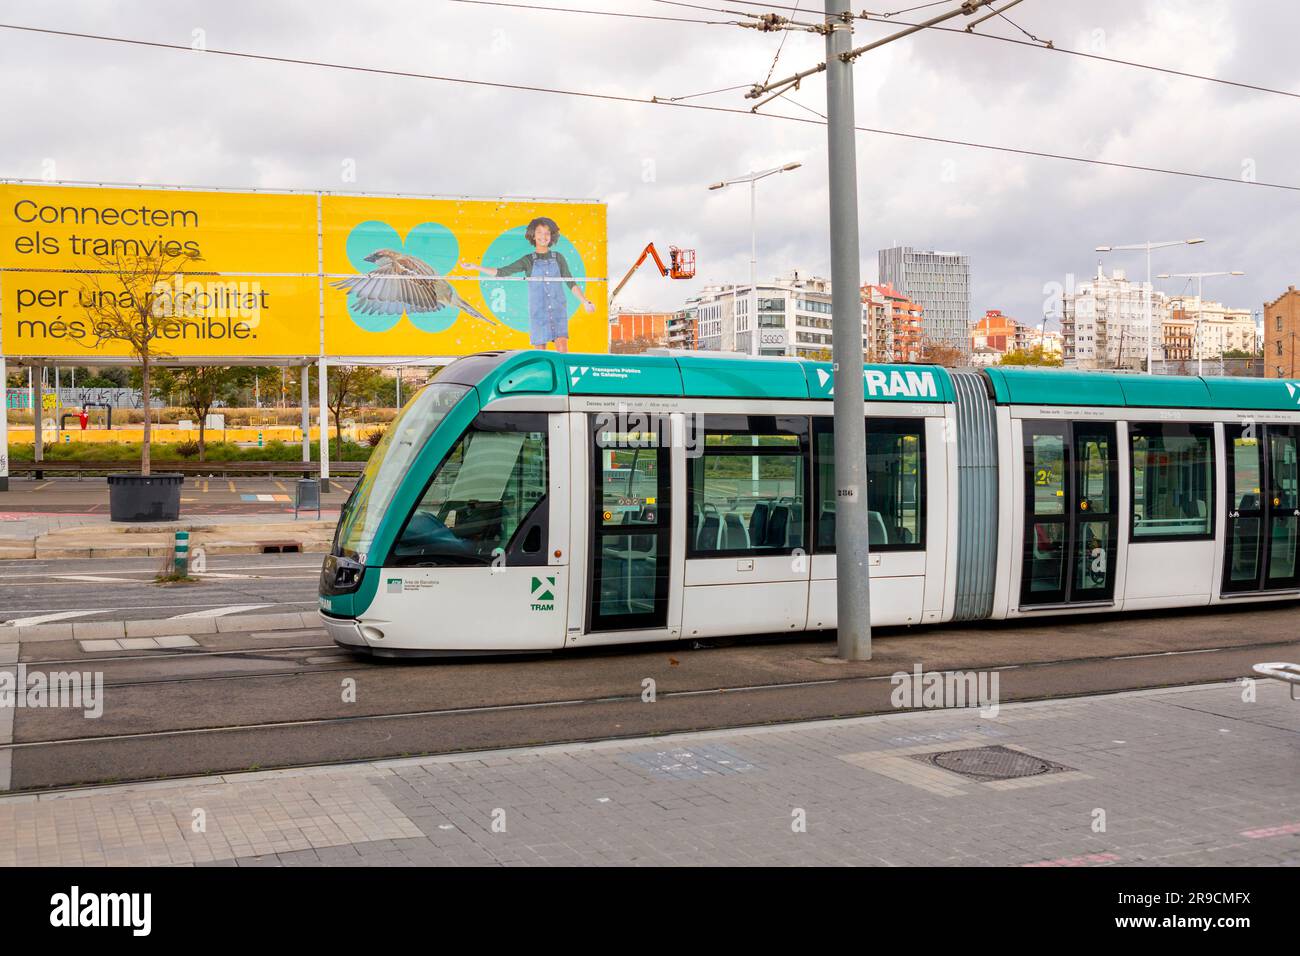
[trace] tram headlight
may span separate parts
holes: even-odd
[[[320,580],[320,591],[322,595],[332,595],[354,592],[359,587],[364,571],[364,565],[346,558],[334,555],[328,555],[323,564]]]

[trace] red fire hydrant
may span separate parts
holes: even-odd
[[[78,416],[81,430],[86,430],[88,426],[88,412],[83,407],[80,411]]]

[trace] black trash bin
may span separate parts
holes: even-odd
[[[168,521],[179,518],[181,489],[184,475],[166,473],[146,476],[131,474],[108,475],[110,495],[110,521]]]

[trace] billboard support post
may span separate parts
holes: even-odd
[[[0,492],[5,492],[9,490],[9,453],[8,430],[8,412],[9,408],[6,364],[4,354],[4,346],[2,324],[0,322],[0,391],[4,396],[3,408],[0,408]]]
[[[40,464],[43,460],[43,408],[42,379],[44,371],[44,365],[38,364],[33,369],[32,407],[34,424],[34,461],[36,465],[35,478],[39,480],[43,479],[43,472],[40,468]]]
[[[302,460],[305,464],[311,461],[310,423],[310,394],[309,365],[305,364],[301,366],[301,385],[300,389],[301,405],[302,451]]]
[[[318,388],[319,394],[319,437],[320,459],[320,483],[322,492],[329,492],[330,468],[328,426],[327,382],[327,361],[323,355],[319,360]]]
[[[8,398],[6,365],[3,353],[3,344],[0,340],[0,389],[3,389],[5,396],[4,408],[0,410],[0,492],[5,492],[9,490],[9,451],[7,422],[8,416]]]

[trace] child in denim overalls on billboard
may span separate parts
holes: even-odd
[[[528,278],[530,343],[536,348],[544,349],[553,342],[557,352],[568,352],[568,310],[564,290],[566,284],[589,313],[595,311],[595,304],[588,299],[574,280],[564,256],[551,248],[560,235],[558,225],[550,217],[538,217],[531,221],[525,230],[525,237],[535,250],[504,266],[494,268],[467,262],[461,263],[464,268],[499,278],[523,273]]]

